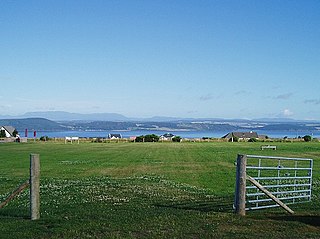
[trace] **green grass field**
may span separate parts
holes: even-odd
[[[0,211],[0,238],[320,238],[320,143],[313,142],[275,143],[277,151],[260,150],[261,143],[229,143],[225,142],[181,143],[91,143],[67,144],[51,142],[19,143],[0,144],[0,164],[1,168],[0,179],[0,201],[4,200],[12,191],[29,177],[29,153],[40,153],[41,165],[41,218],[37,221],[29,221],[29,190],[24,191]],[[234,195],[235,177],[235,162],[238,154],[250,154],[292,157],[304,157],[314,159],[313,196],[312,202],[289,206],[297,213],[290,215],[280,208],[248,212],[244,218],[234,215],[232,207]]]

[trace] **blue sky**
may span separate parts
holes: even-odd
[[[92,0],[88,1],[76,0],[15,1],[3,0],[0,4],[0,79],[1,83],[0,100],[0,115],[16,115],[32,111],[43,111],[52,110],[82,113],[105,112],[119,113],[131,117],[169,116],[182,117],[267,118],[282,117],[320,120],[320,1],[316,0],[277,0],[247,0],[243,1],[217,0],[186,0],[182,1],[162,0]]]

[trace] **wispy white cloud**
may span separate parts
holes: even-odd
[[[274,99],[286,100],[291,98],[294,94],[292,93],[284,93],[286,94],[282,94],[274,97]]]
[[[244,95],[249,94],[249,92],[245,90],[241,90],[236,92],[235,91],[234,95]]]
[[[279,113],[275,113],[269,114],[269,117],[286,118],[288,118],[293,116],[294,114],[295,113],[291,111],[291,110],[287,108],[288,109],[284,109]]]
[[[209,94],[205,94],[199,97],[199,100],[202,101],[208,101],[216,99],[220,99],[223,98],[223,94],[207,93]]]
[[[214,99],[214,96],[211,94],[207,94],[200,97],[201,102],[202,101],[208,101]]]
[[[289,109],[284,109],[281,115],[285,117],[289,117],[295,114]]]
[[[0,108],[3,109],[3,110],[12,108],[12,105],[10,104],[0,104]]]
[[[307,99],[309,100],[305,100],[304,103],[306,104],[310,104],[319,105],[320,103],[320,99]]]

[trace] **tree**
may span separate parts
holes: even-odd
[[[306,142],[310,142],[312,139],[313,138],[309,135],[304,135],[306,136],[303,136],[304,141]]]
[[[18,133],[19,132],[15,129],[12,134],[15,138],[16,137]]]
[[[6,136],[5,130],[1,130],[0,133],[0,138],[5,138]]]
[[[40,139],[40,141],[48,141],[49,139],[49,137],[47,136],[41,136]]]
[[[135,142],[158,142],[159,140],[159,136],[158,136],[154,134],[150,134],[148,135],[143,135],[136,137]]]
[[[181,137],[179,136],[174,136],[172,139],[173,142],[181,142]]]
[[[144,142],[144,136],[142,135],[137,137],[136,136],[135,142]]]
[[[145,135],[144,137],[144,141],[147,142],[158,142],[159,140],[159,136],[154,134],[148,134],[150,135]]]

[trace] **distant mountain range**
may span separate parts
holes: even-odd
[[[236,122],[265,122],[269,123],[271,122],[275,123],[286,122],[311,122],[320,123],[320,121],[315,121],[297,120],[289,118],[263,118],[250,120],[246,119],[233,119],[211,118],[188,118],[176,117],[156,116],[149,118],[133,118],[127,117],[121,114],[115,113],[88,113],[90,114],[73,113],[62,111],[41,111],[37,112],[28,112],[24,114],[15,116],[5,115],[0,115],[0,119],[14,119],[37,118],[43,118],[48,119],[54,121],[112,121],[132,121],[155,122],[176,122],[181,121],[185,122],[200,121],[205,122],[203,121]]]
[[[58,123],[57,122],[42,118],[27,118],[23,119],[0,119],[0,126],[7,126],[7,125],[15,127],[18,131],[19,132],[24,132],[25,129],[31,130],[44,131],[63,131],[67,129],[67,127]]]
[[[0,119],[12,119],[33,118],[44,118],[55,121],[70,121],[77,120],[90,121],[94,120],[98,121],[100,120],[105,121],[103,120],[110,121],[126,121],[130,119],[120,114],[114,113],[96,113],[88,114],[72,113],[61,111],[44,111],[42,112],[28,112],[22,115],[14,116],[1,116],[0,114]]]
[[[146,130],[179,131],[224,131],[228,132],[233,131],[249,131],[253,130],[268,131],[273,131],[320,132],[320,122],[306,121],[302,121],[290,119],[259,119],[255,120],[237,119],[230,119],[204,118],[200,119],[186,118],[162,117],[154,117],[145,119],[129,118],[120,114],[110,113],[83,114],[71,113],[59,111],[50,111],[48,112],[32,112],[19,116],[0,116],[0,125],[10,125],[16,128],[20,132],[26,129],[30,130],[45,131],[67,131],[71,130],[78,131],[104,130],[102,131],[115,130]]]

